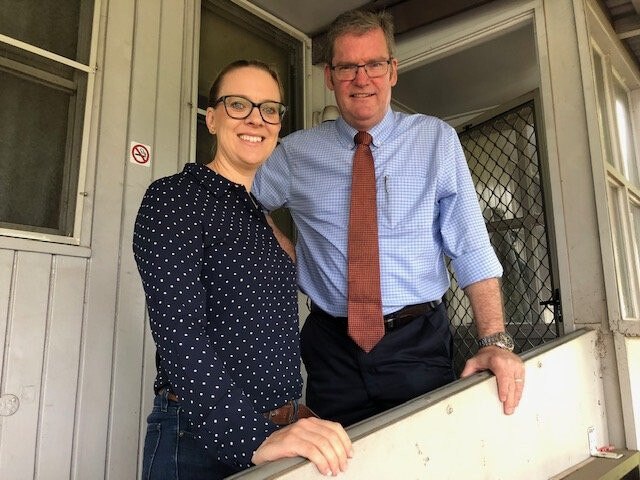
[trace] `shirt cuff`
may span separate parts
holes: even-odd
[[[501,265],[492,247],[488,247],[474,250],[459,256],[452,262],[458,284],[463,289],[473,283],[491,278],[498,278],[502,276],[503,270]]]
[[[244,469],[252,466],[251,459],[255,451],[264,441],[269,436],[280,428],[276,425],[269,421],[260,412],[255,412],[250,402],[239,389],[233,389],[228,392],[226,397],[217,402],[207,420],[201,424],[196,436],[203,441],[205,449],[214,451],[218,460],[233,467]]]

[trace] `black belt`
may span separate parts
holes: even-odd
[[[401,309],[384,316],[385,331],[389,332],[404,326],[417,317],[425,315],[434,310],[442,303],[441,299],[413,305],[406,306]],[[313,301],[310,309],[312,313],[323,315],[342,322],[346,325],[347,321],[347,317],[334,317],[320,309]]]

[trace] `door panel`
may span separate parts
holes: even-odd
[[[550,244],[546,218],[548,210],[544,194],[544,176],[541,167],[536,121],[535,102],[533,98],[513,108],[484,115],[480,123],[466,126],[459,135],[472,175],[492,244],[503,267],[502,289],[507,327],[516,340],[516,351],[520,353],[560,335],[562,322],[559,290],[554,279],[554,255]],[[470,307],[462,291],[454,282],[447,296],[449,313],[453,325],[456,348],[456,365],[459,372],[465,361],[477,351]]]
[[[302,93],[303,89],[303,46],[301,41],[289,35],[266,21],[230,2],[218,0],[207,0],[202,3],[200,34],[196,162],[206,164],[211,161],[215,152],[215,137],[209,133],[204,120],[210,87],[221,69],[229,63],[241,59],[258,59],[272,66],[278,72],[284,92],[284,103],[289,107],[282,123],[281,137],[303,127],[304,109]],[[272,216],[277,226],[290,238],[294,239],[294,226],[288,211],[281,209],[273,212]]]

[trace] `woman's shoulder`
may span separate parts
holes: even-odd
[[[203,187],[202,182],[195,176],[189,172],[193,170],[199,170],[203,168],[209,170],[205,166],[193,164],[187,164],[184,169],[180,172],[154,180],[148,187],[143,200],[142,205],[161,213],[173,212],[186,209],[190,211],[198,211],[203,209],[208,203],[208,198],[207,189]]]
[[[189,163],[184,166],[183,170],[174,174],[162,177],[155,180],[148,186],[148,191],[158,194],[172,194],[172,192],[186,192],[197,182],[194,174],[198,174],[202,175],[202,170],[208,170],[207,166],[191,163]]]

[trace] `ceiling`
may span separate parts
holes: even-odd
[[[330,23],[338,14],[354,8],[387,9],[394,15],[397,32],[400,34],[410,30],[495,0],[328,0],[251,0],[249,1],[288,23],[307,35],[316,38],[324,32]],[[609,18],[616,33],[632,54],[640,67],[640,0],[597,0]]]
[[[435,115],[447,119],[456,119],[464,113],[481,112],[535,89],[539,78],[533,28],[530,24],[519,29],[410,71],[402,72],[393,93],[394,105],[408,110]],[[338,14],[354,8],[385,9],[393,14],[397,36],[412,30],[480,6],[496,0],[268,0],[249,0],[254,4],[309,36],[313,41],[313,62],[320,63],[319,52],[327,27]],[[635,59],[640,69],[640,0],[598,0],[618,36]]]
[[[367,0],[250,0],[250,2],[284,21],[310,37],[326,29],[333,19],[339,14],[352,9],[361,7],[371,2]]]
[[[320,55],[321,48],[315,48],[323,42],[324,33],[331,22],[337,15],[351,9],[358,8],[373,10],[387,10],[393,15],[395,26],[396,34],[400,35],[414,29],[463,12],[495,0],[353,0],[249,0],[249,1],[293,26],[313,39],[313,61],[318,64],[321,60]]]
[[[636,59],[636,63],[640,66],[640,0],[598,0],[608,17],[617,36],[625,45],[629,51]]]

